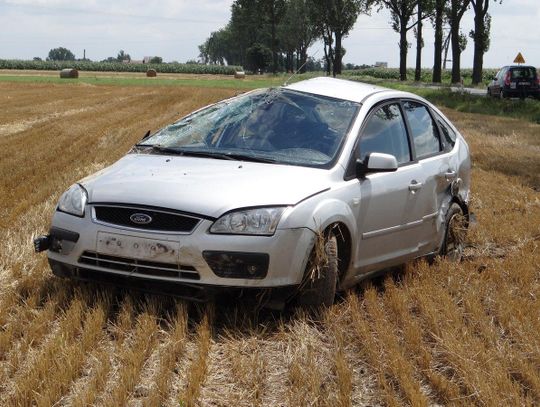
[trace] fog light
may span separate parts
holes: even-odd
[[[267,274],[269,262],[269,255],[265,253],[222,252],[218,251],[204,251],[203,256],[211,269],[217,276],[225,278],[236,278],[259,279],[263,279]]]

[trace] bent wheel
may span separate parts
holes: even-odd
[[[300,287],[300,291],[297,298],[297,303],[302,306],[309,307],[330,306],[333,304],[336,292],[338,273],[338,255],[337,240],[334,234],[330,234],[323,242],[317,243],[310,256],[306,269],[303,282]]]
[[[446,215],[446,229],[443,243],[439,254],[445,257],[450,261],[455,262],[461,261],[465,245],[465,241],[467,230],[467,220],[461,207],[456,203],[452,203]]]

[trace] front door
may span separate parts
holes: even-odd
[[[359,204],[356,208],[356,214],[359,236],[355,259],[355,268],[363,273],[383,267],[391,266],[414,256],[419,250],[421,229],[425,208],[419,200],[419,193],[423,186],[424,178],[421,165],[413,160],[405,123],[400,103],[394,102],[377,107],[370,115],[361,133],[355,157],[363,159],[373,152],[391,154],[395,156],[399,166],[397,172],[369,174],[358,182],[358,191]]]

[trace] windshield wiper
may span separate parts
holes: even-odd
[[[269,158],[259,156],[255,155],[245,154],[234,152],[203,151],[199,150],[181,150],[183,156],[190,156],[203,157],[214,158],[230,160],[245,161],[267,163],[272,163],[276,162],[276,160]]]
[[[159,152],[162,153],[178,155],[183,155],[183,151],[173,147],[168,147],[157,144],[153,145],[151,145],[139,144],[135,146],[141,147],[145,147],[149,148],[153,151]]]
[[[226,160],[245,161],[267,163],[276,163],[275,159],[248,154],[244,154],[233,152],[206,151],[200,150],[192,150],[179,147],[167,147],[159,145],[153,145],[137,144],[136,147],[146,147],[154,151],[167,154],[172,154],[176,155],[198,157],[222,159]]]
[[[260,156],[256,155],[252,155],[236,153],[227,153],[228,156],[238,160],[245,161],[255,162],[266,163],[275,163],[278,161],[277,160],[270,158]]]
[[[209,158],[213,158],[229,160],[237,160],[237,158],[226,153],[209,151],[192,150],[188,150],[185,149],[181,150],[177,150],[181,155],[185,156],[189,156]]]

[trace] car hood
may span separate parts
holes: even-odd
[[[90,203],[117,203],[146,205],[174,209],[215,218],[232,209],[257,206],[293,205],[310,196],[329,188],[331,183],[328,170],[294,166],[192,157],[184,157],[160,155],[129,154],[113,165],[84,179],[80,183],[87,189]]]

